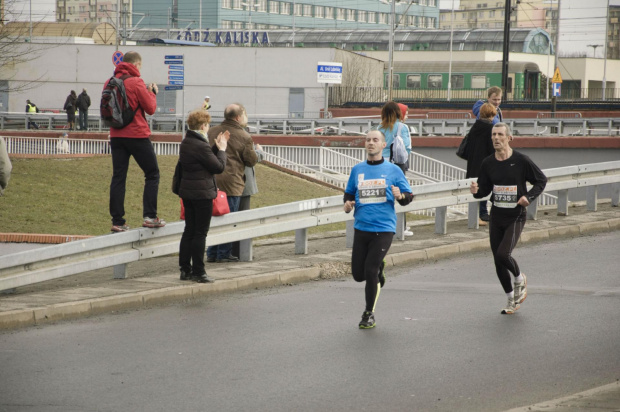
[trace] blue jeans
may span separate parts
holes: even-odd
[[[227,243],[225,244],[210,246],[207,249],[207,258],[224,259],[232,254],[232,249],[233,243]],[[228,196],[227,199],[231,214],[233,212],[239,211],[241,196]]]
[[[482,217],[488,215],[487,202],[486,200],[480,202],[479,212],[479,216]]]
[[[88,128],[88,110],[79,110],[79,126],[81,130],[87,130]]]

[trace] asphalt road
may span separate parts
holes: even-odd
[[[0,411],[410,411],[500,411],[573,394],[616,381],[620,376],[620,284],[617,253],[620,231],[517,248],[514,254],[528,278],[528,298],[514,316],[499,315],[506,299],[494,272],[489,252],[390,271],[377,308],[377,328],[361,331],[356,327],[363,309],[363,286],[349,279],[318,282],[214,297],[197,303],[128,312],[0,334]]]

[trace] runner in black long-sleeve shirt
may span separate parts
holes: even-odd
[[[501,314],[513,314],[520,306],[527,296],[527,282],[525,274],[521,273],[518,264],[511,254],[520,236],[526,221],[526,207],[542,193],[546,185],[547,178],[537,165],[532,162],[530,158],[510,148],[509,143],[513,138],[510,128],[506,123],[497,123],[493,128],[492,137],[495,154],[488,157],[483,160],[477,182],[472,182],[470,189],[475,198],[484,198],[492,192],[491,200],[493,204],[489,225],[490,242],[498,277],[509,301]],[[531,189],[527,190],[526,181],[533,185]],[[513,289],[510,273],[515,277]]]

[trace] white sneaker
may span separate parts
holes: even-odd
[[[520,308],[520,305],[516,303],[515,302],[514,298],[508,298],[507,304],[505,308],[501,310],[501,314],[514,314],[514,312]]]
[[[525,274],[521,274],[523,277],[523,281],[519,283],[515,282],[514,285],[514,289],[515,303],[519,304],[521,303],[526,299],[527,295],[527,282]]]
[[[407,226],[406,229],[408,231],[412,228],[409,226]]]
[[[404,236],[412,236],[413,234],[413,232],[408,230],[406,230],[403,232]]]

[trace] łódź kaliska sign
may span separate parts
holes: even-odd
[[[209,42],[218,45],[253,44],[260,44],[265,45],[269,44],[268,32],[250,31],[229,31],[187,30],[178,32],[176,40],[182,40],[200,42]]]

